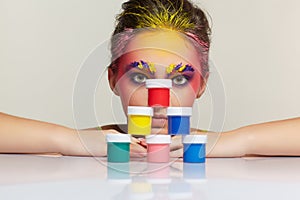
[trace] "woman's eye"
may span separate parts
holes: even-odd
[[[145,83],[147,79],[147,76],[143,74],[139,73],[134,73],[136,74],[132,74],[131,78],[133,82],[140,84]]]
[[[173,78],[172,79],[172,80],[175,85],[183,85],[187,83],[188,82],[188,78],[182,75],[179,75]]]

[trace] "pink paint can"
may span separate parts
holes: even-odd
[[[148,135],[147,137],[146,135],[147,151],[147,161],[149,162],[158,163],[169,162],[170,145],[171,141],[171,136],[169,135]]]
[[[172,80],[170,79],[147,79],[146,82],[146,87],[148,90],[148,106],[153,107],[168,107],[170,102],[170,88],[172,88]]]

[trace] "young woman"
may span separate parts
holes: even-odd
[[[186,0],[130,0],[123,4],[123,11],[117,18],[117,24],[111,40],[112,46],[111,50],[112,56],[112,61],[108,69],[108,75],[110,86],[114,93],[120,96],[125,114],[128,106],[147,106],[147,91],[145,87],[145,79],[171,79],[173,85],[171,93],[171,106],[186,106],[191,107],[196,99],[202,95],[205,89],[205,84],[209,76],[208,55],[210,44],[210,28],[206,17],[203,11]],[[119,125],[108,126],[102,126],[100,130],[96,128],[85,130],[77,130],[57,125],[8,115],[0,112],[0,153],[59,153],[63,155],[88,156],[106,156],[105,134],[123,132]],[[300,155],[300,118],[291,119],[248,126],[227,132],[221,133],[219,138],[208,152],[208,157],[239,157],[249,155],[281,155],[296,156]],[[162,108],[155,108],[152,126],[153,133],[166,134],[167,130],[166,110]],[[132,137],[131,156],[144,156],[147,148],[142,145],[140,140]],[[179,137],[173,137],[170,155],[174,157],[182,157],[182,147]],[[201,134],[201,130],[192,130],[197,134]],[[215,133],[207,132],[209,137]]]

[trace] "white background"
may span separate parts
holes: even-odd
[[[0,0],[0,111],[15,115],[59,124],[74,127],[72,104],[72,95],[74,83],[81,65],[88,56],[90,52],[100,44],[108,40],[113,30],[115,15],[120,12],[121,1],[115,0],[91,0],[87,1],[73,0]],[[226,97],[225,102],[226,110],[224,130],[228,130],[249,124],[300,116],[300,94],[299,90],[300,82],[300,70],[298,58],[300,57],[300,22],[300,1],[294,0],[234,0],[220,1],[212,0],[206,1],[202,0],[196,2],[210,14],[212,27],[212,38],[211,59],[218,71],[212,71],[212,82],[215,73],[219,72],[223,80]],[[97,114],[100,124],[126,120],[120,108],[111,108],[112,101],[116,105],[117,98],[111,93],[104,77],[100,81],[96,97]],[[210,127],[211,112],[213,108],[211,104],[211,96],[208,90],[203,97],[197,102],[201,114],[194,114],[201,123],[197,127],[206,129]],[[106,67],[108,63],[99,63],[100,70]],[[84,127],[96,125],[86,123],[79,126]]]

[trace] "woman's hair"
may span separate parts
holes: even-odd
[[[117,72],[118,59],[124,52],[126,45],[134,35],[143,29],[168,29],[177,31],[182,33],[193,40],[197,44],[197,48],[201,58],[201,68],[202,76],[206,77],[209,71],[208,66],[208,53],[210,45],[210,29],[208,21],[203,11],[199,8],[187,0],[129,0],[122,4],[123,12],[117,16],[117,23],[111,39],[111,44],[112,62],[109,67],[115,72]]]

